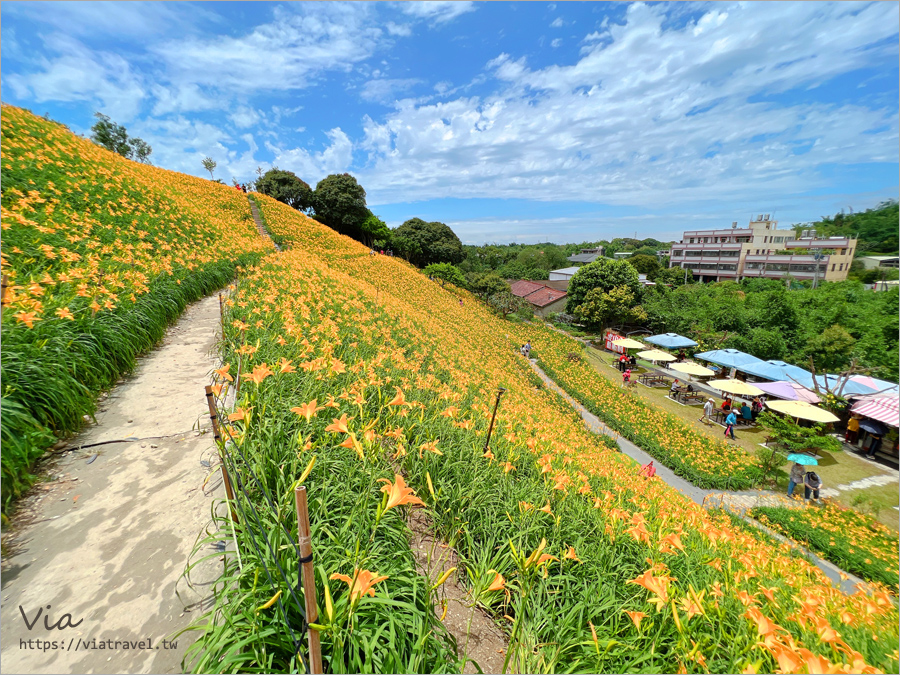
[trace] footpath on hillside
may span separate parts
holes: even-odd
[[[213,295],[191,305],[167,333],[161,346],[140,360],[135,372],[117,385],[101,403],[97,421],[70,443],[75,449],[51,461],[49,478],[24,499],[4,541],[2,605],[3,644],[0,656],[4,672],[63,673],[181,672],[181,659],[195,634],[184,634],[170,642],[168,637],[189,625],[205,607],[205,598],[222,569],[218,556],[191,571],[192,588],[181,577],[195,541],[209,521],[212,499],[222,497],[203,388],[215,363],[213,351],[220,326],[218,298]],[[145,439],[87,447],[82,446],[126,438]],[[46,630],[44,618],[51,627],[61,621],[60,629]]]
[[[786,538],[745,515],[746,511],[753,506],[796,506],[799,502],[794,502],[766,490],[724,492],[720,490],[710,490],[699,488],[676,474],[633,443],[612,430],[555,382],[537,364],[537,359],[528,359],[532,368],[550,389],[565,399],[582,417],[588,429],[594,433],[607,435],[615,439],[621,451],[642,466],[653,460],[657,477],[701,506],[718,507],[734,512],[747,523],[779,541],[787,543],[807,556],[811,562],[821,569],[831,581],[847,594],[852,594],[863,581],[857,577],[848,574],[830,562],[819,557],[807,549]]]

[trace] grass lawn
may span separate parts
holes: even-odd
[[[865,461],[849,452],[828,453],[823,451],[819,457],[818,473],[827,488],[886,473],[877,466]],[[699,430],[718,437],[724,435],[724,428],[717,425],[708,426],[697,420],[703,412],[700,405],[684,406],[668,398],[667,388],[649,388],[639,384],[634,387],[635,394],[647,402],[678,416]],[[852,506],[851,501],[859,494],[871,499],[874,505],[881,507],[876,519],[897,531],[900,518],[897,510],[893,508],[898,503],[898,488],[896,484],[890,484],[885,486],[842,492],[836,500],[847,506]],[[586,351],[588,359],[602,375],[617,383],[621,382],[621,373],[612,365],[616,356],[589,346]],[[765,441],[766,433],[760,426],[752,429],[736,429],[736,444],[749,453],[754,454]],[[788,483],[788,473],[792,463],[788,462],[783,465],[776,475],[776,482],[772,489],[786,491]],[[636,374],[647,372],[646,364],[639,359]],[[717,404],[721,404],[721,398],[716,397]]]

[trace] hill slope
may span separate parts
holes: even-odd
[[[268,246],[255,232],[246,197],[231,187],[131,162],[24,110],[4,105],[2,109],[2,270],[8,281],[3,306],[2,497],[3,509],[32,482],[27,468],[55,440],[53,434],[65,435],[77,430],[94,408],[95,396],[133,367],[135,356],[153,346],[186,304],[224,285],[234,276],[237,265],[255,260]]]

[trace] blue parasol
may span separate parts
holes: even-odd
[[[813,466],[818,465],[818,461],[816,458],[806,454],[798,453],[792,453],[787,456],[788,460],[804,466]]]

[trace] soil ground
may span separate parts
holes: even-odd
[[[161,346],[140,360],[135,372],[116,386],[102,402],[95,423],[69,444],[77,448],[46,463],[47,478],[22,503],[5,537],[2,582],[2,671],[20,673],[63,673],[181,672],[181,660],[193,636],[188,632],[169,644],[161,641],[187,626],[202,608],[209,586],[221,570],[216,557],[191,572],[192,588],[181,577],[196,539],[210,520],[212,500],[222,496],[217,474],[203,487],[216,458],[210,456],[212,445],[204,386],[210,383],[210,371],[215,367],[212,352],[220,326],[218,297],[212,296],[191,305],[167,333]],[[80,449],[82,445],[124,438],[147,439]],[[105,640],[153,641],[142,646],[106,645]],[[51,627],[63,618],[61,629],[46,630],[44,617],[48,614]],[[21,612],[32,622],[40,609],[43,613],[29,631]],[[43,641],[57,641],[48,650]]]

